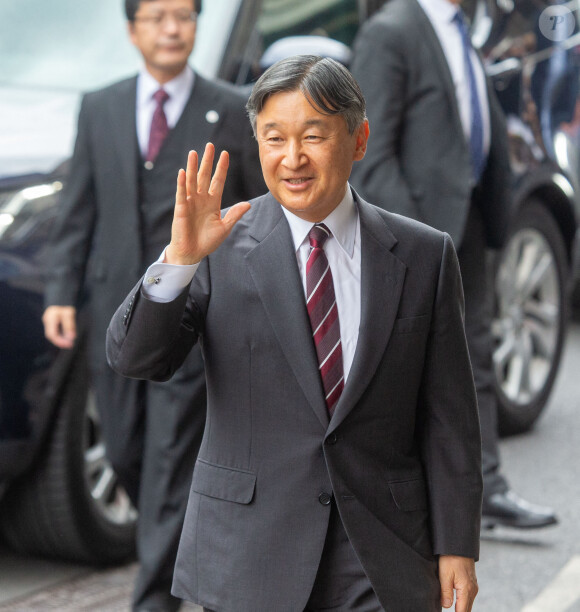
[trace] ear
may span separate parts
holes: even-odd
[[[364,158],[366,152],[368,139],[370,133],[369,122],[365,119],[363,123],[356,129],[356,145],[353,160],[358,161]]]

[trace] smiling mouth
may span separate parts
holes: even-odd
[[[309,181],[311,179],[309,178],[298,178],[294,179],[285,179],[286,182],[293,185],[300,185]]]

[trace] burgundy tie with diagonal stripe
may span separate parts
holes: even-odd
[[[328,411],[331,416],[344,387],[344,378],[341,341],[340,336],[340,328],[332,275],[326,255],[322,247],[331,234],[327,227],[323,224],[317,224],[310,230],[309,237],[311,249],[306,267],[307,307],[310,319]]]
[[[163,89],[158,89],[153,96],[157,104],[152,119],[146,161],[154,162],[159,152],[163,142],[169,131],[166,116],[163,107],[169,98],[169,94]]]

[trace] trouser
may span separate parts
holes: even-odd
[[[458,256],[462,277],[465,300],[465,326],[467,342],[472,366],[479,410],[482,440],[482,466],[484,486],[484,495],[505,491],[508,485],[500,472],[500,461],[498,445],[497,398],[494,386],[494,377],[492,356],[493,342],[491,330],[493,294],[486,259],[486,247],[483,220],[478,208],[472,204],[467,221],[463,240],[458,252]]]
[[[139,513],[137,525],[137,551],[139,566],[133,596],[133,609],[172,611],[179,608],[181,601],[170,594],[176,555],[184,518],[193,470],[205,424],[206,396],[203,363],[199,349],[195,347],[182,366],[170,381],[163,383],[131,380],[117,375],[105,365],[94,372],[98,408],[108,457]]]
[[[318,571],[311,594],[304,612],[337,611],[352,610],[358,612],[383,612],[383,609],[358,559],[345,531],[337,509],[333,501],[326,539]]]

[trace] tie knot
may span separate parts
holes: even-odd
[[[156,101],[158,106],[163,106],[168,99],[169,99],[169,95],[164,89],[160,88],[153,95],[154,100]]]
[[[309,233],[309,238],[311,248],[323,248],[324,244],[331,234],[329,229],[323,224],[315,224],[311,229]]]

